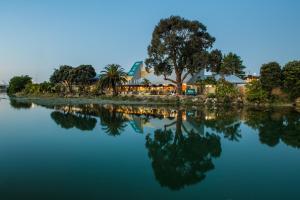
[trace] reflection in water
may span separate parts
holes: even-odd
[[[87,115],[83,115],[70,113],[66,113],[58,111],[55,111],[51,113],[51,118],[59,125],[63,128],[68,129],[76,127],[77,128],[81,130],[86,131],[92,130],[95,128],[97,121],[96,119],[91,117]]]
[[[205,178],[205,173],[210,170],[215,169],[212,160],[213,157],[219,157],[221,153],[221,146],[220,139],[217,135],[206,133],[196,133],[193,129],[189,132],[184,125],[182,119],[182,111],[179,109],[175,123],[167,124],[164,129],[156,129],[152,138],[150,133],[146,137],[146,147],[149,152],[149,157],[152,161],[152,165],[154,172],[156,178],[160,184],[174,190],[182,189],[185,186],[194,184],[199,182]],[[175,132],[174,130],[167,128],[175,124]]]
[[[126,123],[128,120],[125,118],[123,113],[119,112],[116,111],[116,107],[114,105],[111,110],[108,109],[104,107],[98,107],[98,112],[97,112],[100,118],[102,128],[108,135],[115,136],[119,135],[123,132],[125,127],[127,126]]]
[[[262,112],[261,110],[248,110],[246,113],[247,117],[246,118],[246,124],[252,128],[258,130],[259,136],[261,143],[266,144],[272,147],[277,145],[281,141],[288,145],[293,147],[300,148],[300,120],[299,113],[293,110],[289,110],[285,109],[286,110],[267,110]]]
[[[226,138],[232,141],[239,141],[239,140],[242,136],[240,127],[241,123],[240,119],[241,117],[240,115],[241,111],[234,109],[229,110],[223,109],[219,109],[215,111],[214,110],[215,117],[214,117],[209,120],[205,120],[205,126],[209,127],[214,131],[215,131],[220,134],[223,134],[225,138]]]
[[[32,108],[34,104],[30,102],[29,103],[27,102],[20,102],[14,99],[10,99],[10,103],[11,107],[15,108],[16,109],[28,109]]]
[[[223,109],[197,109],[195,108],[185,109],[170,107],[160,107],[122,106],[86,104],[87,105],[65,106],[54,106],[55,111],[51,112],[51,117],[57,124],[66,129],[75,128],[82,130],[93,130],[96,126],[98,118],[101,127],[105,134],[112,136],[119,136],[128,128],[132,128],[136,133],[145,134],[145,146],[152,165],[155,177],[161,186],[176,190],[198,183],[204,180],[210,171],[214,169],[214,159],[221,156],[221,138],[231,141],[239,142],[243,136],[241,125],[245,124],[258,132],[260,142],[273,147],[282,142],[292,147],[300,148],[300,114],[293,110],[259,110],[230,108],[229,110]],[[18,108],[28,108],[32,107],[33,103],[20,103],[15,101],[11,101],[11,106]]]

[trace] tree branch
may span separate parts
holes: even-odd
[[[171,82],[175,84],[177,84],[177,82],[173,80],[166,77],[166,75],[164,75],[164,80],[170,81]]]
[[[182,83],[185,79],[190,73],[188,72],[183,76],[182,81]]]

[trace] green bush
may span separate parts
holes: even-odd
[[[238,97],[239,93],[238,89],[231,83],[228,82],[224,80],[221,80],[217,82],[216,87],[216,93],[215,91],[216,96],[218,99],[219,100],[228,102],[232,100],[237,97]]]
[[[38,84],[29,83],[29,85],[28,83],[23,91],[23,93],[28,94],[38,94],[40,91],[40,85]]]
[[[51,83],[47,82],[42,82],[44,83],[36,84],[30,83],[26,85],[24,91],[23,89],[23,93],[28,94],[37,94],[54,93],[55,91],[55,87],[54,87],[55,85]]]
[[[32,83],[32,78],[26,75],[27,76],[16,76],[11,79],[9,83],[9,86],[7,91],[9,95],[12,95],[17,93],[20,92],[25,89],[26,85]]]
[[[207,98],[216,98],[216,94],[212,93],[208,93],[207,96]]]
[[[268,92],[262,88],[262,85],[260,81],[259,80],[255,80],[247,84],[246,85],[246,98],[249,102],[262,103],[267,102],[268,100]]]

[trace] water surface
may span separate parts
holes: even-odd
[[[93,104],[83,105],[65,105],[47,106],[37,105],[31,102],[24,103],[7,99],[0,99],[0,199],[141,199],[298,199],[300,194],[299,188],[300,174],[300,113],[292,109],[269,109],[261,110],[230,108],[209,109],[193,107],[189,108],[98,105]]]

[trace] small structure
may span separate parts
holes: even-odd
[[[251,75],[249,75],[251,74],[247,75],[245,79],[246,83],[252,82],[252,81],[260,79],[259,78],[259,76],[255,74]]]
[[[4,81],[1,85],[0,83],[0,92],[6,92],[8,87],[6,83],[5,85]]]

